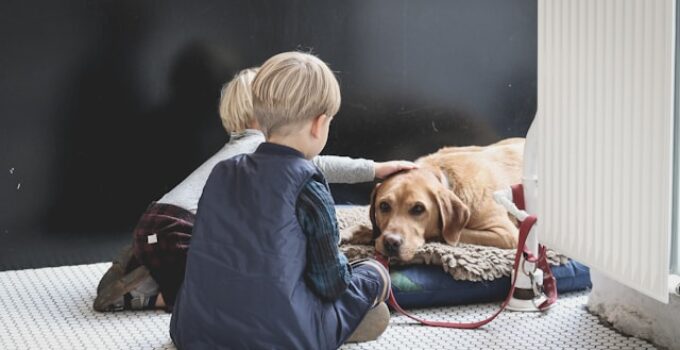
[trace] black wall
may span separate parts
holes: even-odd
[[[380,0],[322,1],[126,0],[63,1],[39,0],[31,1],[5,1],[0,4],[0,237],[0,269],[82,263],[107,260],[122,243],[129,241],[131,228],[150,201],[158,199],[227,141],[216,110],[220,86],[240,69],[261,64],[266,58],[278,52],[296,49],[315,52],[338,72],[343,95],[343,105],[334,123],[325,153],[366,157],[381,160],[400,158],[412,159],[446,145],[484,144],[506,137],[524,135],[534,115],[536,100],[536,4],[534,0]],[[334,186],[334,194],[339,201],[366,202],[368,186]]]

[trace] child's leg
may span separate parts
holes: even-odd
[[[171,312],[178,291],[184,279],[187,255],[194,223],[195,215],[181,208],[172,205],[156,203],[152,205],[142,217],[134,232],[135,242],[133,246],[136,258],[149,270],[152,277],[158,284],[160,292],[163,296],[166,311]]]
[[[151,270],[146,266],[140,265],[134,256],[129,260],[127,269],[119,269],[114,262],[100,282],[93,308],[99,312],[130,310],[144,310],[161,308],[171,311],[175,296],[183,280],[187,249],[177,249],[170,253],[166,252],[165,258],[159,259],[160,263],[153,263],[147,262]],[[167,302],[162,292],[168,292],[172,301]]]
[[[98,311],[113,311],[131,309],[151,309],[164,307],[167,311],[171,311],[177,291],[183,280],[187,254],[194,220],[193,214],[181,208],[163,204],[152,204],[143,215],[135,229],[132,249],[123,252],[102,279],[98,288],[98,294],[93,307]],[[161,293],[163,298],[157,298]]]
[[[141,262],[149,269],[151,277],[157,282],[159,290],[163,297],[164,302],[163,305],[155,304],[159,307],[163,307],[166,311],[171,312],[178,291],[184,279],[186,265],[186,261],[190,239],[191,226],[185,225],[176,231],[159,234],[158,242],[154,245],[153,249],[140,249],[144,252],[138,255]]]
[[[389,312],[384,307],[384,302],[388,296],[390,285],[389,273],[378,261],[367,259],[352,263],[352,281],[348,289],[335,303],[335,307],[340,323],[340,327],[338,347],[347,341],[363,341],[376,339],[386,328],[389,321]],[[367,322],[360,326],[365,317]],[[369,318],[368,313],[373,313]]]

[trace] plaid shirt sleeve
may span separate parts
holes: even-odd
[[[306,279],[313,291],[323,299],[330,300],[335,300],[345,291],[351,280],[351,269],[344,254],[338,250],[339,236],[334,203],[329,190],[326,184],[313,179],[305,185],[298,198],[296,205],[296,216],[307,239],[307,256]]]

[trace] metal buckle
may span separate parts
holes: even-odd
[[[543,295],[544,290],[543,287],[543,282],[542,278],[538,279],[538,281],[536,281],[536,273],[534,272],[535,273],[530,276],[530,280],[532,284],[532,288],[535,296]]]
[[[543,301],[547,299],[547,295],[544,292],[542,274],[542,269],[540,278],[537,278],[538,273],[539,269],[534,269],[533,273],[528,275],[532,288],[534,294],[534,298],[532,299],[532,303],[536,309],[540,309],[540,305]]]

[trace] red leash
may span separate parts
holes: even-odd
[[[538,248],[539,252],[539,256],[534,256],[527,248],[525,244],[521,245],[518,244],[518,247],[523,246],[525,260],[530,262],[536,264],[536,267],[542,270],[544,275],[543,282],[543,288],[546,293],[547,299],[540,305],[538,307],[541,311],[545,310],[557,301],[558,296],[556,284],[556,280],[547,261],[546,248],[544,245],[539,244]],[[526,208],[524,196],[523,184],[518,184],[511,186],[513,201],[520,210],[525,210]],[[515,275],[517,275],[517,268],[515,265]]]
[[[403,315],[421,323],[426,326],[450,328],[465,329],[475,329],[489,323],[493,320],[506,308],[514,293],[516,280],[519,273],[519,264],[523,253],[525,260],[536,264],[537,268],[543,270],[544,278],[543,283],[543,287],[546,292],[547,300],[538,307],[541,311],[545,310],[557,300],[557,293],[555,279],[551,271],[547,260],[545,247],[539,244],[539,255],[535,256],[530,253],[526,247],[526,241],[531,228],[537,220],[536,216],[531,215],[520,223],[518,248],[516,252],[513,267],[514,273],[512,278],[511,287],[506,298],[497,311],[489,317],[481,321],[466,323],[449,322],[425,320],[410,314],[401,308],[397,302],[394,296],[393,290],[390,288],[388,303],[392,308]],[[524,202],[522,185],[513,186],[513,200],[520,209],[524,210]],[[383,256],[378,254],[375,258],[389,269],[389,265],[387,260]]]

